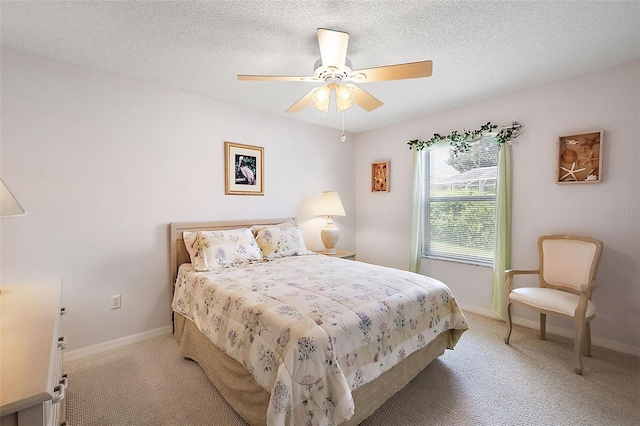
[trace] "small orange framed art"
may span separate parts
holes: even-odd
[[[390,161],[384,161],[382,162],[376,162],[372,163],[372,179],[371,188],[372,192],[390,192]]]

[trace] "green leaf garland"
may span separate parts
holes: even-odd
[[[498,126],[488,122],[477,130],[469,131],[465,130],[461,133],[454,131],[449,135],[442,135],[435,133],[431,139],[425,141],[417,140],[408,141],[409,149],[422,150],[440,142],[448,142],[456,156],[461,153],[469,151],[471,143],[491,135],[495,134],[494,139],[497,144],[509,143],[518,136],[523,125],[514,121],[511,126],[498,128]]]

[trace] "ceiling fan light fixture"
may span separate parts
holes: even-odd
[[[313,104],[315,108],[324,112],[329,112],[329,106],[330,102],[331,90],[328,86],[324,85],[315,90],[311,97]]]
[[[352,107],[355,99],[355,94],[353,90],[349,87],[345,85],[338,85],[336,89],[336,108],[337,112],[341,112]]]

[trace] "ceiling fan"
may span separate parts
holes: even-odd
[[[381,101],[354,84],[346,82],[364,83],[415,78],[428,77],[432,75],[432,60],[384,66],[365,69],[353,70],[350,61],[346,58],[349,34],[341,31],[318,28],[317,33],[321,57],[314,66],[315,71],[312,77],[279,76],[267,75],[237,75],[238,80],[259,81],[294,81],[323,82],[322,86],[313,89],[285,111],[288,112],[297,112],[311,104],[317,109],[328,112],[331,98],[331,93],[335,91],[336,108],[338,112],[348,109],[354,103],[366,110],[371,111],[383,105]]]

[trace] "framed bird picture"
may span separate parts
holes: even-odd
[[[565,136],[560,136],[558,140],[557,177],[555,182],[559,184],[572,183],[597,183],[602,181],[603,138],[605,132],[602,130],[592,132]]]
[[[225,195],[264,195],[263,169],[264,155],[264,147],[245,145],[229,142],[224,142],[225,162]]]

